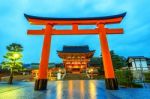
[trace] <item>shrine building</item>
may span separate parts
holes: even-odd
[[[89,50],[89,47],[86,45],[82,46],[63,46],[63,50],[61,51],[57,51],[59,57],[62,58],[63,62],[65,68],[67,73],[80,73],[85,72],[88,66],[88,64],[90,60],[94,54],[95,50]]]

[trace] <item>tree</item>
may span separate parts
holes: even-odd
[[[97,66],[95,67],[99,66],[98,70],[99,74],[102,74],[103,76],[104,73],[102,59],[102,57],[94,57],[90,59],[89,65],[92,66]]]
[[[10,71],[10,75],[8,83],[11,84],[12,84],[13,78],[14,71],[15,72],[17,72],[22,69],[23,64],[21,60],[22,56],[22,53],[21,52],[23,51],[23,47],[19,44],[13,43],[11,44],[6,47],[8,51],[6,53],[3,57],[4,57],[4,59],[2,63],[2,69],[8,69]]]
[[[113,65],[115,69],[119,69],[126,66],[126,58],[122,56],[117,55],[112,49],[111,51],[110,51]]]
[[[117,55],[112,49],[110,52],[112,61],[114,68],[115,69],[119,69],[126,66],[126,58],[122,56]],[[100,57],[102,58],[102,54]]]
[[[90,59],[90,65],[93,66],[102,66],[102,58],[100,57],[94,57]]]
[[[122,56],[117,55],[112,49],[110,52],[112,60],[113,65],[115,69],[118,69],[122,67],[126,66],[126,58]],[[103,67],[102,55],[99,56],[101,57],[95,57],[91,58],[90,63],[91,66],[102,66]]]

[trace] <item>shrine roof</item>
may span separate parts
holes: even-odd
[[[47,20],[69,20],[67,21],[72,20],[101,20],[110,19],[122,17],[123,18],[126,14],[126,12],[120,14],[109,16],[95,17],[88,17],[74,18],[65,18],[51,17],[44,17],[34,16],[26,14],[23,15],[28,19],[34,19]]]
[[[144,59],[148,60],[148,58],[144,56],[129,56],[127,59],[128,62],[130,58],[131,59],[135,59],[133,60],[138,59]]]
[[[146,59],[148,57],[140,56],[130,56],[127,58],[138,59]]]
[[[85,46],[63,46],[63,50],[62,51],[58,51],[56,52],[69,53],[84,53],[95,52],[95,50],[89,50],[89,46],[87,45],[83,45]]]

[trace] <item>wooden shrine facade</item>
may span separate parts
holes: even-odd
[[[63,46],[63,50],[61,51],[57,51],[59,57],[62,58],[63,62],[65,68],[67,73],[81,73],[85,72],[88,66],[88,64],[90,60],[90,59],[93,55],[95,51],[95,50],[90,51],[88,46],[86,45],[84,46]]]

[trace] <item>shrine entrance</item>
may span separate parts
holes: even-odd
[[[75,73],[80,74],[80,68],[73,68],[72,71],[73,74],[77,74]]]
[[[95,50],[89,50],[89,46],[88,45],[76,46],[65,46],[67,45],[63,46],[63,50],[59,51],[57,51],[58,56],[63,60],[64,68],[66,69],[66,73],[70,73],[79,74],[84,72],[85,73],[88,66],[88,64],[90,60],[94,54]]]
[[[41,30],[28,30],[28,34],[31,35],[44,35],[44,40],[43,45],[41,58],[40,62],[38,79],[35,82],[35,90],[46,90],[47,86],[47,75],[49,59],[50,47],[51,43],[51,39],[52,35],[93,35],[98,34],[99,36],[101,46],[103,63],[104,67],[105,75],[105,79],[106,89],[112,90],[116,90],[118,89],[118,85],[117,80],[115,77],[112,61],[109,49],[106,35],[109,34],[119,34],[123,33],[123,29],[122,28],[114,29],[110,29],[105,27],[105,25],[110,24],[120,23],[126,14],[127,13],[122,13],[122,14],[110,16],[100,17],[96,17],[78,18],[53,18],[32,16],[30,15],[24,14],[26,18],[30,23],[30,24],[37,25],[45,25],[45,28]],[[69,30],[59,30],[52,28],[56,25],[71,25],[73,29]],[[94,29],[79,29],[79,25],[95,25],[98,26]]]

